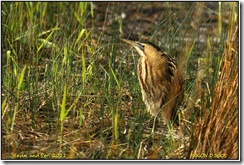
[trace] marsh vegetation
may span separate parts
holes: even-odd
[[[239,4],[235,2],[1,2],[2,7],[1,42],[1,79],[2,159],[239,159],[239,146],[238,79],[239,42],[238,34]],[[184,68],[185,84],[185,98],[180,109],[181,123],[179,127],[168,128],[160,121],[154,122],[154,118],[146,112],[137,78],[137,63],[139,56],[131,47],[120,42],[119,37],[127,38],[132,36],[150,41],[162,48]]]

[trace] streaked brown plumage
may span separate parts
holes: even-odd
[[[160,50],[160,48],[151,43],[147,42],[138,42],[130,40],[124,39],[120,39],[123,41],[133,46],[141,56],[138,62],[138,77],[140,84],[142,96],[144,102],[148,111],[154,116],[158,116],[161,112],[161,117],[167,124],[171,121],[178,123],[178,119],[177,110],[179,105],[183,98],[183,86],[184,82],[183,77],[176,64],[175,60],[168,56],[165,52]]]

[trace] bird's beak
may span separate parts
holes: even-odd
[[[129,44],[135,48],[139,54],[139,55],[144,56],[145,56],[144,51],[144,47],[142,47],[142,45],[138,42],[126,39],[119,39]]]
[[[120,40],[129,44],[135,48],[138,47],[137,44],[137,42],[130,40],[126,39],[122,39],[122,37]]]

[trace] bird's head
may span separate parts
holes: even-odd
[[[139,54],[141,56],[147,59],[156,59],[161,56],[162,52],[160,48],[152,43],[148,42],[139,42],[126,39],[119,39],[129,44],[135,48]]]

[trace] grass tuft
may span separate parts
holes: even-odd
[[[238,138],[239,134],[238,132],[239,128],[238,119],[238,91],[239,87],[238,82],[238,30],[237,21],[230,24],[228,31],[228,38],[226,43],[225,43],[222,63],[221,64],[219,79],[214,87],[213,93],[211,97],[207,97],[210,99],[210,105],[205,104],[202,108],[202,113],[201,117],[194,122],[194,127],[191,138],[190,143],[190,151],[188,155],[190,159],[239,159],[238,148],[239,142]]]

